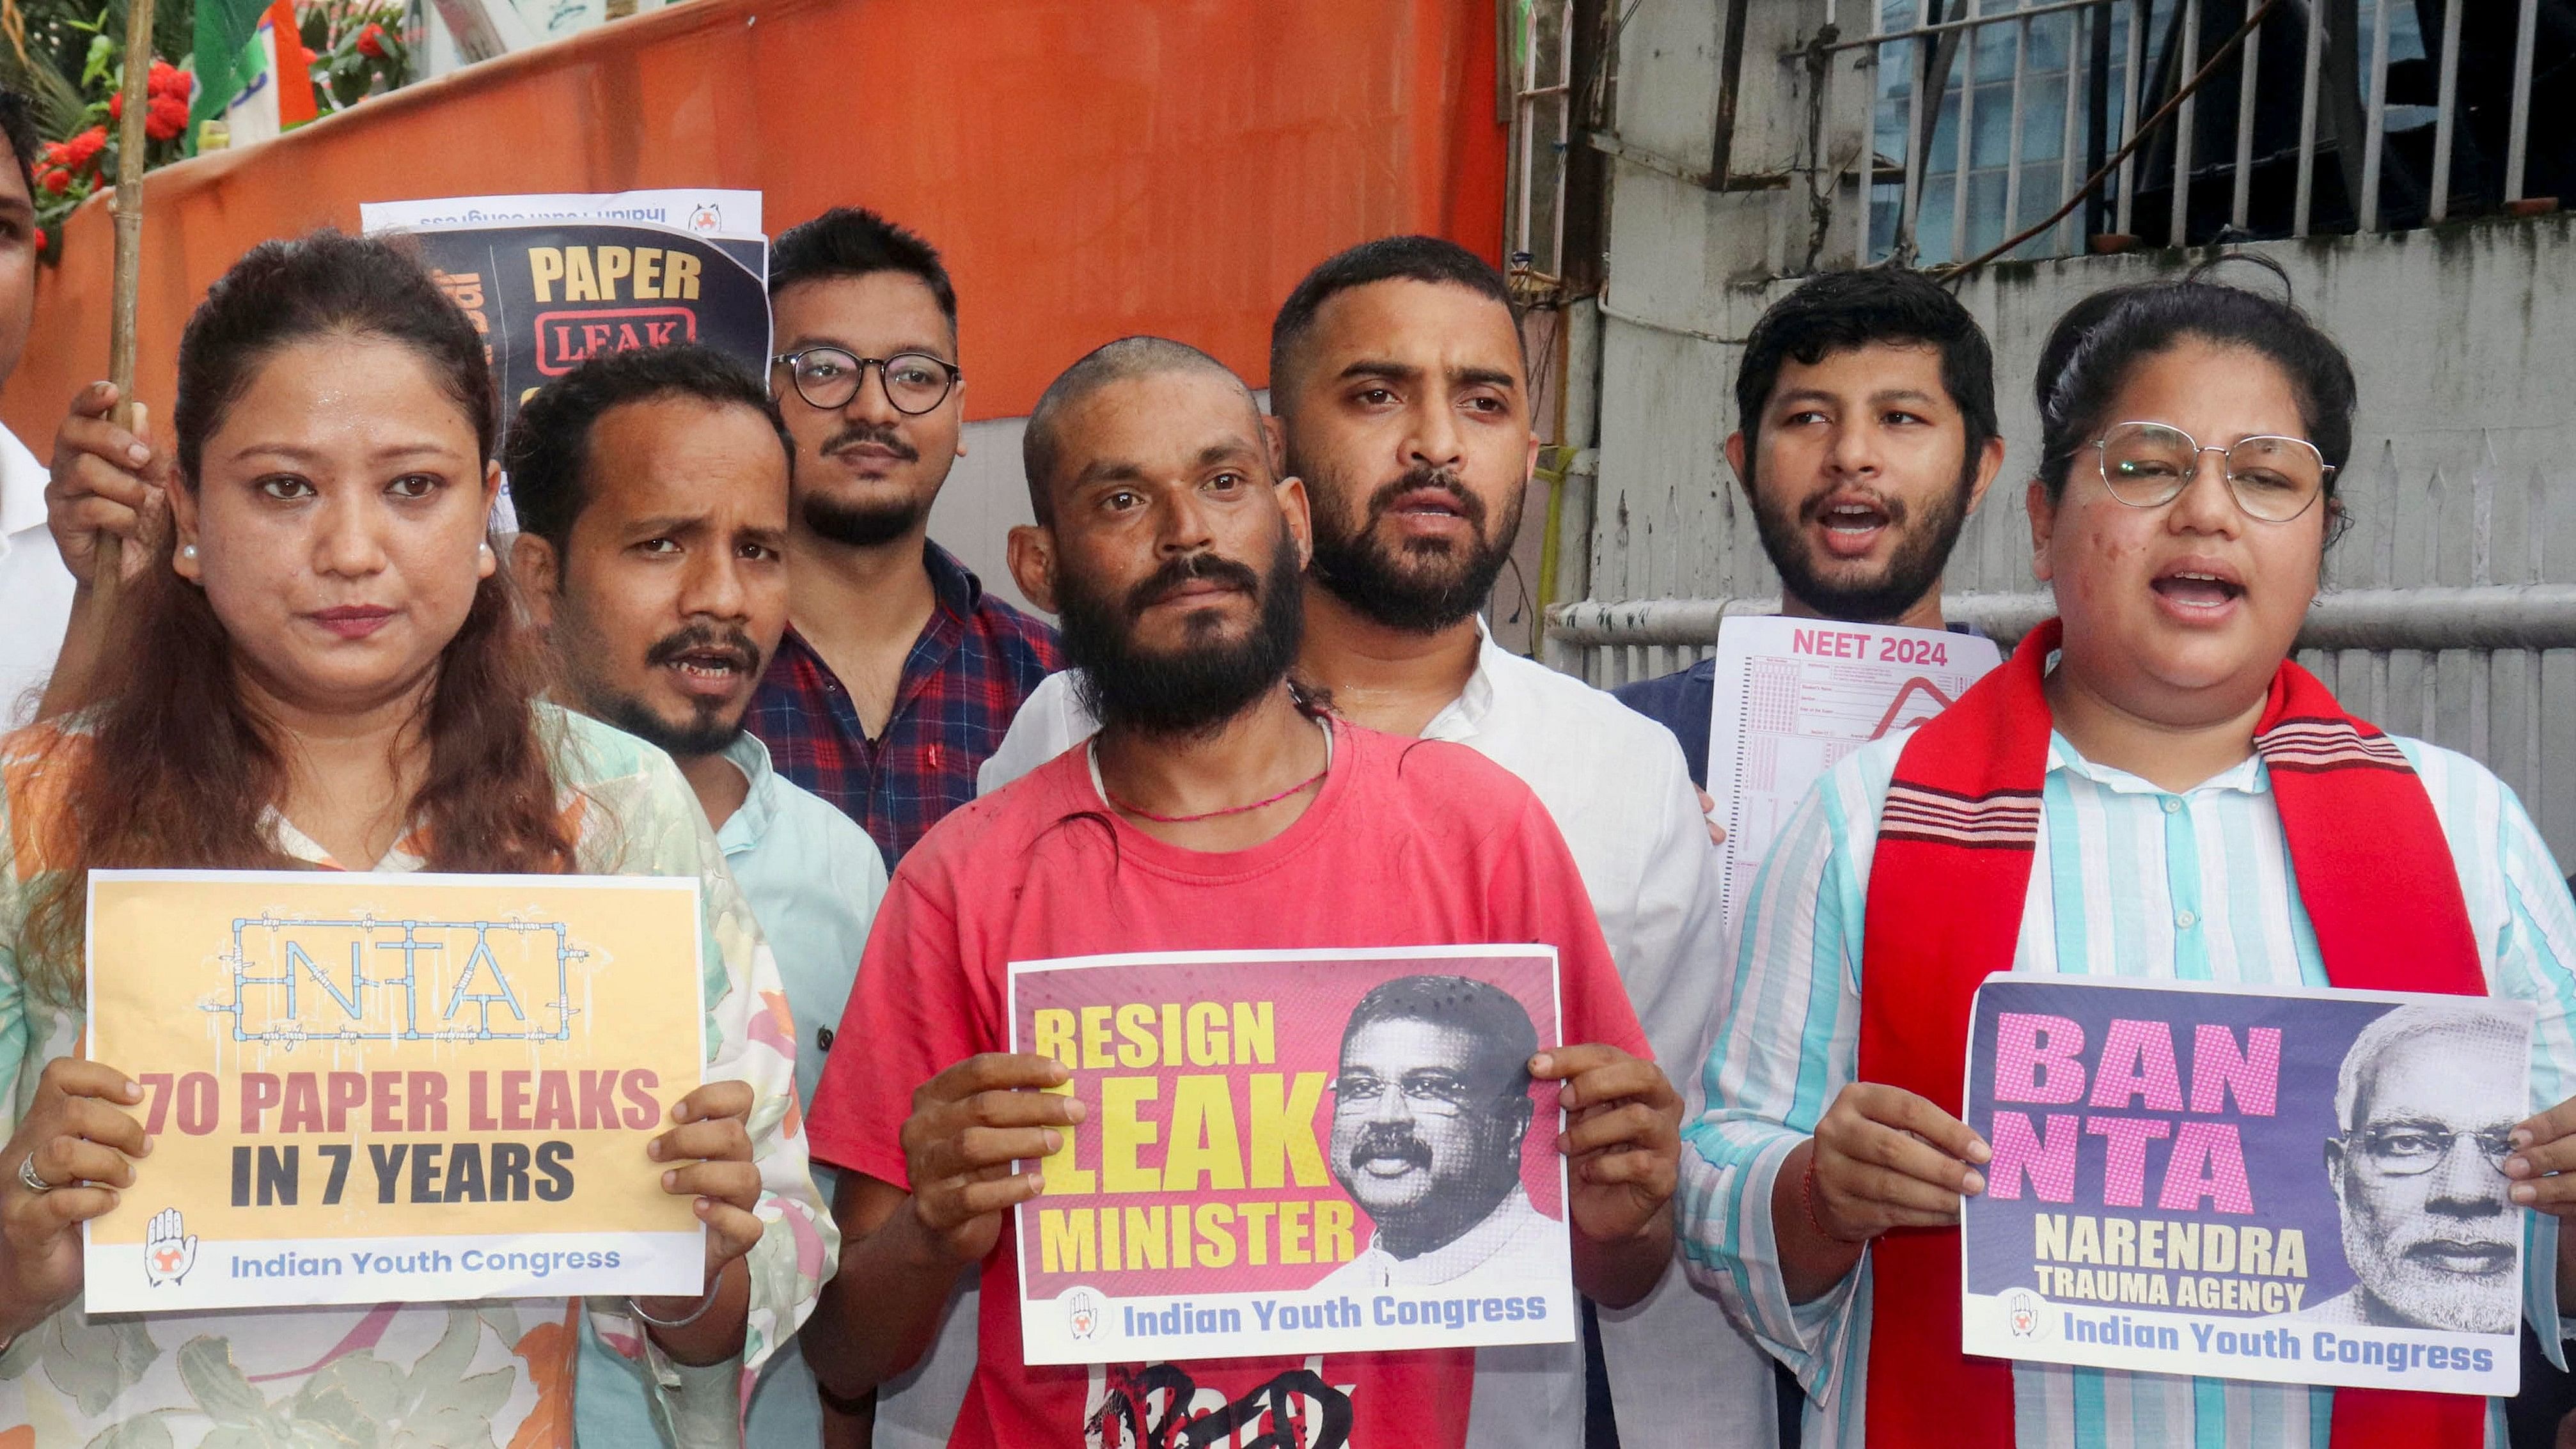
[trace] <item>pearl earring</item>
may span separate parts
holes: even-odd
[[[486,541],[478,545],[478,562],[485,563],[495,562],[494,552],[490,544]]]
[[[180,555],[183,559],[193,562],[198,558],[198,547],[192,543],[181,546]]]

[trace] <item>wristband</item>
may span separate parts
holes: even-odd
[[[697,1322],[707,1314],[721,1295],[722,1283],[722,1270],[710,1283],[700,1304],[686,1316],[674,1321],[667,1321],[656,1318],[643,1309],[639,1300],[630,1298],[630,1308],[641,1321],[650,1326],[668,1331],[683,1329]]]

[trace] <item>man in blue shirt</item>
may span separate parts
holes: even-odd
[[[512,544],[512,570],[552,647],[561,701],[666,749],[692,785],[779,968],[796,1030],[798,1109],[811,1098],[888,876],[877,846],[850,818],[773,772],[765,746],[742,728],[747,705],[787,625],[786,545],[791,450],[761,382],[710,349],[681,347],[617,354],[588,363],[532,396],[515,421],[505,458],[523,531]],[[637,1368],[586,1335],[575,1394],[578,1443],[628,1449],[657,1442]],[[773,1356],[751,1398],[747,1443],[788,1446],[821,1443],[820,1408],[802,1354]],[[828,1168],[814,1171],[827,1201],[833,1189]]]
[[[1750,333],[1735,382],[1740,428],[1724,442],[1725,455],[1751,506],[1765,551],[1782,578],[1782,614],[1941,629],[1940,579],[1961,530],[2000,470],[2004,451],[1995,409],[1991,347],[1978,323],[1947,289],[1913,271],[1876,269],[1819,274],[1773,305]],[[1706,659],[1684,670],[1615,688],[1620,701],[1671,729],[1706,804],[1715,664]],[[1793,1375],[1776,1368],[1782,1443],[1798,1440],[1802,1395]]]
[[[1773,305],[1750,333],[1735,383],[1740,428],[1725,441],[1726,459],[1748,498],[1765,552],[1781,576],[1785,615],[1941,629],[1940,579],[1962,528],[2001,468],[2004,452],[1995,410],[1991,348],[1978,323],[1947,289],[1911,270],[1872,270],[1819,274]],[[1715,665],[1705,660],[1685,670],[1615,689],[1620,700],[1673,730],[1695,780],[1706,790]]]

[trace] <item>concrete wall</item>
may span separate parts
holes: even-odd
[[[2432,231],[2249,246],[2289,269],[2297,298],[2351,352],[2361,388],[2355,453],[2342,482],[2355,522],[2333,555],[2331,581],[2348,586],[2576,580],[2576,219],[2561,215],[2532,221],[2473,223]],[[1777,589],[1719,447],[1736,425],[1731,378],[1741,347],[1609,316],[1603,339],[1600,512],[1593,540],[1592,596],[1602,599],[1748,596]],[[2002,592],[2032,588],[2020,488],[2036,463],[2038,430],[2031,379],[2045,333],[2070,303],[2097,288],[2178,274],[2201,254],[2157,253],[1992,267],[1971,277],[1959,294],[1995,340],[2007,469],[1953,558],[1952,588]],[[1714,284],[1673,322],[1737,339],[1797,278]],[[1613,272],[1611,307],[1652,318],[1629,294],[1625,269]],[[2489,509],[2488,545],[2480,556],[2471,513]],[[2239,273],[2252,285],[2270,281],[2250,266]]]
[[[1021,464],[1021,439],[1025,418],[1008,418],[967,424],[964,432],[967,454],[957,461],[942,488],[931,515],[931,538],[956,556],[977,575],[986,591],[1025,611],[1031,608],[1012,582],[1006,563],[1006,539],[1009,528],[1033,521]]]
[[[2252,245],[2288,270],[2296,297],[2352,354],[2361,387],[2355,452],[2342,483],[2355,523],[2329,557],[2330,588],[2576,582],[2576,218],[2464,222],[2428,231]],[[1719,448],[1735,424],[1731,377],[1745,332],[1769,304],[1796,284],[1818,222],[1804,128],[1806,72],[1776,56],[1821,21],[1821,4],[1763,2],[1751,11],[1734,171],[1788,170],[1787,188],[1718,194],[1645,163],[1614,161],[1601,347],[1598,493],[1591,538],[1589,597],[1597,601],[1757,596],[1778,588]],[[2392,727],[2480,756],[2526,797],[2563,859],[2576,854],[2576,651],[2364,651],[2309,659],[2353,708]],[[1995,340],[2007,470],[1963,538],[1947,582],[1955,591],[2032,591],[2021,489],[2037,457],[2032,371],[2046,331],[2071,302],[2104,286],[2177,274],[2206,255],[2168,251],[1988,267],[1959,291]],[[1719,0],[1646,0],[1624,33],[1617,114],[1622,142],[1688,170],[1708,168],[1719,64]],[[1580,667],[1603,684],[1681,666],[1696,648],[1593,649]],[[1849,264],[1853,186],[1828,186],[1822,266]],[[1823,155],[1848,158],[1855,135],[1826,135]]]

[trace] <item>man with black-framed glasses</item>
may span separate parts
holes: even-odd
[[[769,273],[775,343],[768,379],[797,451],[789,549],[790,627],[764,679],[748,721],[786,777],[841,809],[869,831],[891,867],[944,814],[974,797],[976,770],[997,746],[1023,699],[1059,663],[1054,630],[990,596],[956,558],[927,538],[930,509],[964,445],[956,293],[936,250],[919,237],[865,210],[838,207],[776,238]]]
[[[2505,1162],[2515,1150],[2511,1135],[2528,1111],[2523,1082],[2525,1063],[2516,1022],[2480,997],[2402,1005],[2362,1028],[2340,1066],[2336,1095],[2337,1135],[2324,1143],[2324,1166],[2340,1204],[2341,1242],[2357,1285],[2300,1315],[2309,1321],[2484,1333],[2511,1333],[2520,1315],[2522,1210],[2510,1201]]]
[[[1345,1024],[1332,1098],[1330,1171],[1371,1220],[1373,1235],[1365,1251],[1316,1285],[1320,1293],[1439,1287],[1456,1297],[1571,1269],[1564,1235],[1534,1205],[1522,1184],[1523,1142],[1534,1114],[1525,1062],[1538,1050],[1535,1029],[1524,1006],[1496,985],[1459,976],[1419,975],[1387,980],[1363,997]]]

